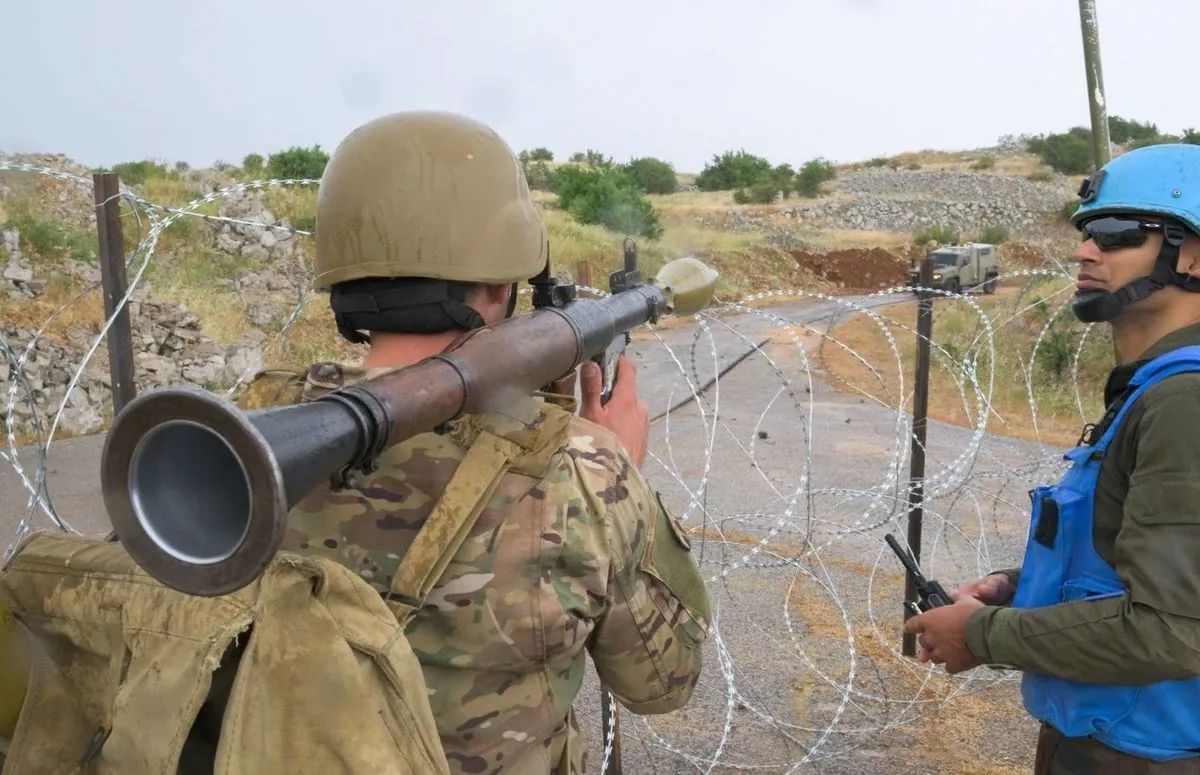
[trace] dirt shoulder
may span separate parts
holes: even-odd
[[[1081,350],[1077,331],[1044,330],[1046,325],[1018,311],[1033,302],[1011,285],[992,296],[973,296],[993,328],[989,338],[983,317],[959,300],[939,299],[934,302],[928,418],[967,428],[979,427],[983,413],[988,433],[1063,447],[1075,445],[1084,424],[1098,418],[1103,381],[1112,365],[1103,348],[1091,345]],[[847,315],[822,341],[815,356],[835,389],[911,411],[917,353],[917,301],[902,300],[876,312],[874,317],[861,313]],[[974,379],[963,365],[964,359],[976,369]]]

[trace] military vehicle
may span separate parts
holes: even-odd
[[[997,285],[998,270],[996,246],[990,244],[978,243],[952,244],[936,248],[927,255],[933,259],[933,276],[929,287],[952,293],[958,293],[977,288],[988,294],[994,293]],[[920,285],[920,265],[914,262],[909,272],[909,285],[916,294]]]

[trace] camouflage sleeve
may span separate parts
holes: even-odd
[[[633,464],[622,453],[618,472],[607,488],[621,497],[601,497],[597,501],[606,504],[608,536],[611,552],[609,610],[596,627],[589,648],[601,680],[621,703],[637,714],[661,714],[687,705],[702,668],[702,646],[708,635],[710,608],[707,591],[686,535]]]

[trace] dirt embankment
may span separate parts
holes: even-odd
[[[908,257],[901,257],[883,248],[841,250],[824,253],[813,253],[802,251],[788,251],[799,266],[807,270],[820,279],[828,281],[845,291],[868,292],[907,283],[909,267]]]
[[[909,246],[898,253],[882,248],[856,248],[821,253],[802,251],[787,251],[800,269],[829,284],[835,292],[870,292],[907,283],[910,266],[924,255],[924,250],[918,246]],[[999,261],[1001,272],[1045,266],[1046,250],[1040,246],[1023,243],[1007,243],[1000,246]]]

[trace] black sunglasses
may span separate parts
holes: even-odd
[[[1082,237],[1084,241],[1092,239],[1101,251],[1108,251],[1138,247],[1144,244],[1148,238],[1148,233],[1154,231],[1160,232],[1164,229],[1161,223],[1125,216],[1105,216],[1088,221],[1081,226]]]

